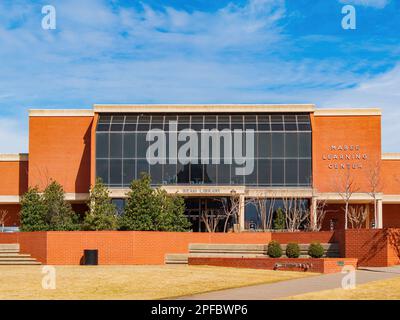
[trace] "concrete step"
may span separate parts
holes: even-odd
[[[19,251],[20,249],[20,248],[19,244],[0,244],[0,252],[3,251],[15,250]]]
[[[0,257],[0,261],[35,261],[37,260],[31,257],[23,257],[15,256],[13,257]]]
[[[187,264],[188,262],[188,254],[166,254],[165,259],[165,264]]]
[[[3,257],[17,257],[15,256],[22,257],[32,257],[28,254],[21,254],[17,252],[0,252],[0,260]]]
[[[0,265],[14,265],[12,266],[19,265],[41,265],[41,263],[37,261],[0,261]]]

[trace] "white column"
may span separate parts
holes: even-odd
[[[244,195],[240,195],[239,198],[239,218],[239,229],[240,231],[244,231],[245,229],[245,199]]]
[[[310,222],[312,230],[316,230],[317,222],[317,201],[316,197],[313,197],[312,200],[311,206],[310,211],[311,209],[310,216]]]
[[[375,223],[375,227],[378,229],[382,229],[383,227],[383,206],[382,199],[378,199],[380,200],[377,200],[377,210],[376,217],[377,221]]]

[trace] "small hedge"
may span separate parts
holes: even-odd
[[[315,242],[310,244],[308,251],[309,256],[310,256],[313,258],[319,258],[323,257],[324,253],[324,249],[322,245],[318,242]]]
[[[267,253],[269,257],[274,258],[278,258],[282,256],[282,250],[281,246],[279,242],[272,240],[274,241],[269,242],[268,247]]]
[[[286,247],[286,256],[289,258],[299,258],[300,254],[300,248],[298,244],[296,243],[288,243]]]

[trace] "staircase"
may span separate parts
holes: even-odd
[[[42,264],[28,254],[21,254],[20,252],[20,248],[19,244],[0,244],[0,265],[38,265]]]
[[[167,254],[165,257],[165,264],[187,264],[189,256],[192,257],[233,257],[238,258],[263,257],[267,257],[267,251],[268,245],[264,244],[189,244],[189,254]],[[324,257],[340,257],[338,243],[321,243],[325,251]],[[308,256],[308,250],[309,244],[299,244],[300,248],[300,257],[304,258]],[[282,244],[283,257],[285,257],[286,244]]]

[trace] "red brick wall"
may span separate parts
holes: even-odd
[[[14,243],[18,243],[17,233],[0,233],[0,244],[7,244]]]
[[[21,232],[17,234],[17,240],[20,245],[20,249],[21,253],[25,253],[30,254],[39,261],[45,264],[48,263],[47,258],[48,253],[47,246],[47,240],[48,232]]]
[[[8,214],[6,218],[5,225],[6,226],[19,226],[20,224],[20,217],[19,215],[21,206],[18,204],[0,204],[0,210],[4,210],[3,209],[8,211]]]
[[[384,204],[383,207],[383,227],[386,228],[400,228],[400,204]]]
[[[298,243],[300,244],[304,243],[305,244],[314,242],[327,243],[335,242],[334,233],[335,232],[325,231],[323,232],[273,232],[271,236],[273,241],[275,240],[282,244],[286,244],[292,242]]]
[[[336,273],[342,271],[343,265],[357,267],[357,259],[347,258],[324,258],[320,259],[306,258],[234,258],[199,257],[189,257],[189,265],[203,265],[227,267],[243,268],[264,269],[274,270],[275,264],[280,263],[286,264],[291,263],[307,264],[311,267],[307,270],[308,272],[327,273]],[[280,268],[277,270],[298,271],[305,271],[303,268]]]

